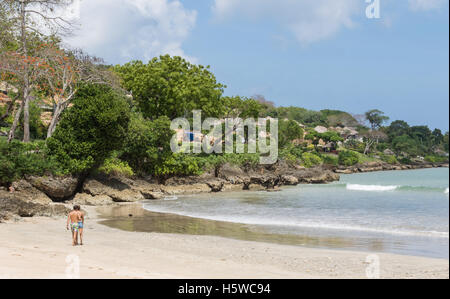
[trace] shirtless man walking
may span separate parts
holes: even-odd
[[[81,210],[80,206],[76,205],[75,205],[72,210],[69,214],[67,220],[67,230],[69,230],[69,225],[72,233],[72,245],[74,246],[78,245],[78,234],[80,231],[80,236],[81,244],[82,246],[82,237],[84,221],[84,214]]]

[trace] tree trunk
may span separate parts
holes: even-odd
[[[49,126],[47,134],[47,138],[50,138],[53,134],[55,130],[62,112],[63,112],[66,105],[65,103],[61,104],[58,103],[56,106],[51,122]]]
[[[23,103],[22,107],[24,111],[24,131],[23,142],[30,142],[29,117],[29,103],[30,83],[27,63],[25,69],[24,84],[24,90]],[[21,17],[21,32],[22,50],[25,57],[29,56],[28,55],[28,51],[26,43],[26,5],[25,1],[21,1],[21,12],[20,10]]]
[[[24,95],[24,104],[23,109],[24,114],[23,123],[24,129],[23,142],[28,143],[26,142],[30,142],[30,120],[29,109],[30,97],[28,96],[28,92],[25,92]]]
[[[15,131],[19,122],[21,114],[23,109],[24,103],[24,101],[22,101],[20,106],[16,113],[14,120],[9,133],[8,138],[8,143],[9,143],[14,139],[15,135]]]

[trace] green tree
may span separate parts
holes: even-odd
[[[209,71],[209,67],[204,67],[200,65],[194,65],[179,57],[171,57],[168,55],[152,59],[147,65],[139,61],[134,61],[121,66],[116,66],[115,69],[121,78],[124,88],[132,93],[133,97],[137,102],[140,109],[145,117],[151,119],[157,119],[162,116],[167,116],[172,119],[179,117],[188,116],[192,110],[197,109],[202,110],[205,117],[214,116],[221,116],[223,112],[223,104],[221,100],[221,96],[223,92],[224,85],[217,83],[215,76]]]
[[[443,135],[441,130],[439,129],[435,129],[432,133],[432,142],[434,146],[438,146],[441,145],[444,140],[444,135]]]
[[[279,121],[278,126],[279,124],[279,147],[283,147],[287,145],[293,141],[297,139],[303,139],[304,131],[298,124],[298,123],[292,120],[287,120],[289,121]]]
[[[391,141],[396,137],[404,135],[408,135],[410,132],[410,127],[408,123],[402,120],[397,120],[393,122],[392,122],[388,128],[387,126],[386,132],[389,137],[390,142]]]
[[[443,142],[443,146],[444,150],[448,153],[449,151],[449,132],[447,132],[444,136]]]
[[[341,151],[339,154],[338,160],[340,165],[348,166],[352,166],[358,163],[359,161],[359,157],[358,153],[351,151]]]
[[[107,86],[101,85],[84,85],[78,92],[73,101],[73,106],[64,112],[63,116],[54,133],[47,141],[49,153],[59,161],[67,172],[82,172],[100,166],[106,158],[108,158],[111,152],[122,148],[123,142],[127,135],[130,113],[129,105],[126,99],[123,95],[119,94]]]
[[[389,120],[389,117],[384,115],[384,112],[381,111],[376,109],[374,109],[365,113],[366,118],[369,122],[371,126],[372,130],[378,130],[383,124]]]
[[[406,153],[413,155],[417,155],[418,153],[417,144],[415,140],[408,135],[404,134],[405,135],[399,136],[394,138],[392,142],[393,150],[397,152],[399,154],[403,152]]]

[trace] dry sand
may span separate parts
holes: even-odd
[[[367,278],[366,271],[371,269],[371,264],[366,262],[369,253],[317,249],[235,240],[216,237],[127,232],[109,228],[98,223],[98,216],[94,209],[88,209],[90,217],[86,221],[85,246],[71,247],[70,233],[65,230],[65,218],[31,218],[15,223],[0,224],[0,278],[65,278],[77,276],[77,268],[71,267],[79,261],[80,269],[79,278],[228,278]],[[380,278],[449,278],[449,261],[445,260],[387,254],[377,254],[380,264]]]

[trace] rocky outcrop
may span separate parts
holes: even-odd
[[[334,171],[338,174],[350,174],[354,173],[357,169],[354,170],[350,169],[337,169]]]
[[[140,201],[145,199],[141,192],[139,190],[133,189],[130,185],[123,181],[116,178],[109,178],[105,176],[96,176],[87,178],[83,185],[83,192],[88,194],[94,197],[96,196],[105,195],[111,198],[115,202],[135,202]]]
[[[226,181],[232,184],[240,184],[249,185],[250,183],[250,179],[246,173],[240,168],[236,166],[234,166],[230,164],[225,164],[218,170],[218,174],[217,177]]]
[[[211,190],[209,191],[214,192],[220,192],[222,191],[225,184],[226,183],[222,180],[214,180],[207,182],[207,184]]]
[[[292,175],[281,175],[280,179],[283,185],[289,185],[294,186],[299,184],[299,182],[298,178]]]
[[[203,183],[200,183],[196,184],[185,185],[173,186],[175,185],[167,186],[162,186],[161,189],[164,194],[169,195],[193,194],[207,193],[211,192],[211,187],[207,185],[209,184]]]
[[[7,218],[13,215],[17,215],[21,217],[46,216],[57,216],[66,215],[68,209],[62,204],[53,203],[45,194],[34,188],[29,186],[25,182],[16,183],[17,189],[13,192],[11,192],[0,190],[0,210],[2,213],[2,218]]]
[[[150,200],[156,200],[164,198],[164,193],[160,191],[153,191],[147,190],[149,191],[141,191],[141,193],[145,199]]]
[[[26,179],[32,186],[41,191],[55,201],[62,201],[67,199],[73,196],[77,189],[79,182],[79,178],[71,176],[61,177],[50,176],[40,177],[32,176],[28,176]]]
[[[340,174],[344,174],[363,173],[381,171],[391,171],[404,170],[421,169],[432,168],[447,167],[448,169],[448,164],[444,163],[431,163],[423,161],[419,163],[409,165],[399,164],[391,164],[381,161],[374,161],[372,162],[368,162],[363,164],[359,164],[349,167],[341,166],[334,168],[333,172]]]
[[[245,190],[258,189],[272,189],[278,186],[286,185],[311,184],[327,183],[338,180],[340,179],[339,175],[329,170],[325,170],[319,167],[310,169],[289,167],[285,162],[280,162],[266,167],[248,172],[245,172],[240,168],[227,164],[220,169],[218,176],[229,184],[236,185],[243,185]],[[256,187],[256,185],[262,186],[263,188]],[[228,187],[223,189],[230,189]]]
[[[77,193],[73,200],[73,204],[81,205],[81,206],[85,205],[90,206],[101,206],[112,205],[114,202],[112,198],[106,195],[101,195],[93,196],[89,194],[83,193]]]
[[[306,184],[324,184],[340,180],[340,176],[337,174],[333,172],[328,170],[324,170],[319,167],[315,168],[307,169],[303,170],[299,170],[291,174],[294,176],[298,179],[299,183]]]
[[[1,191],[4,198],[16,199],[43,205],[49,205],[53,202],[47,195],[35,188],[26,180],[20,180],[20,181],[13,183],[11,187],[14,192]]]
[[[250,184],[253,185],[259,185],[267,189],[272,189],[280,184],[280,177],[276,175],[272,174],[264,174],[260,175],[256,174],[250,174]]]

